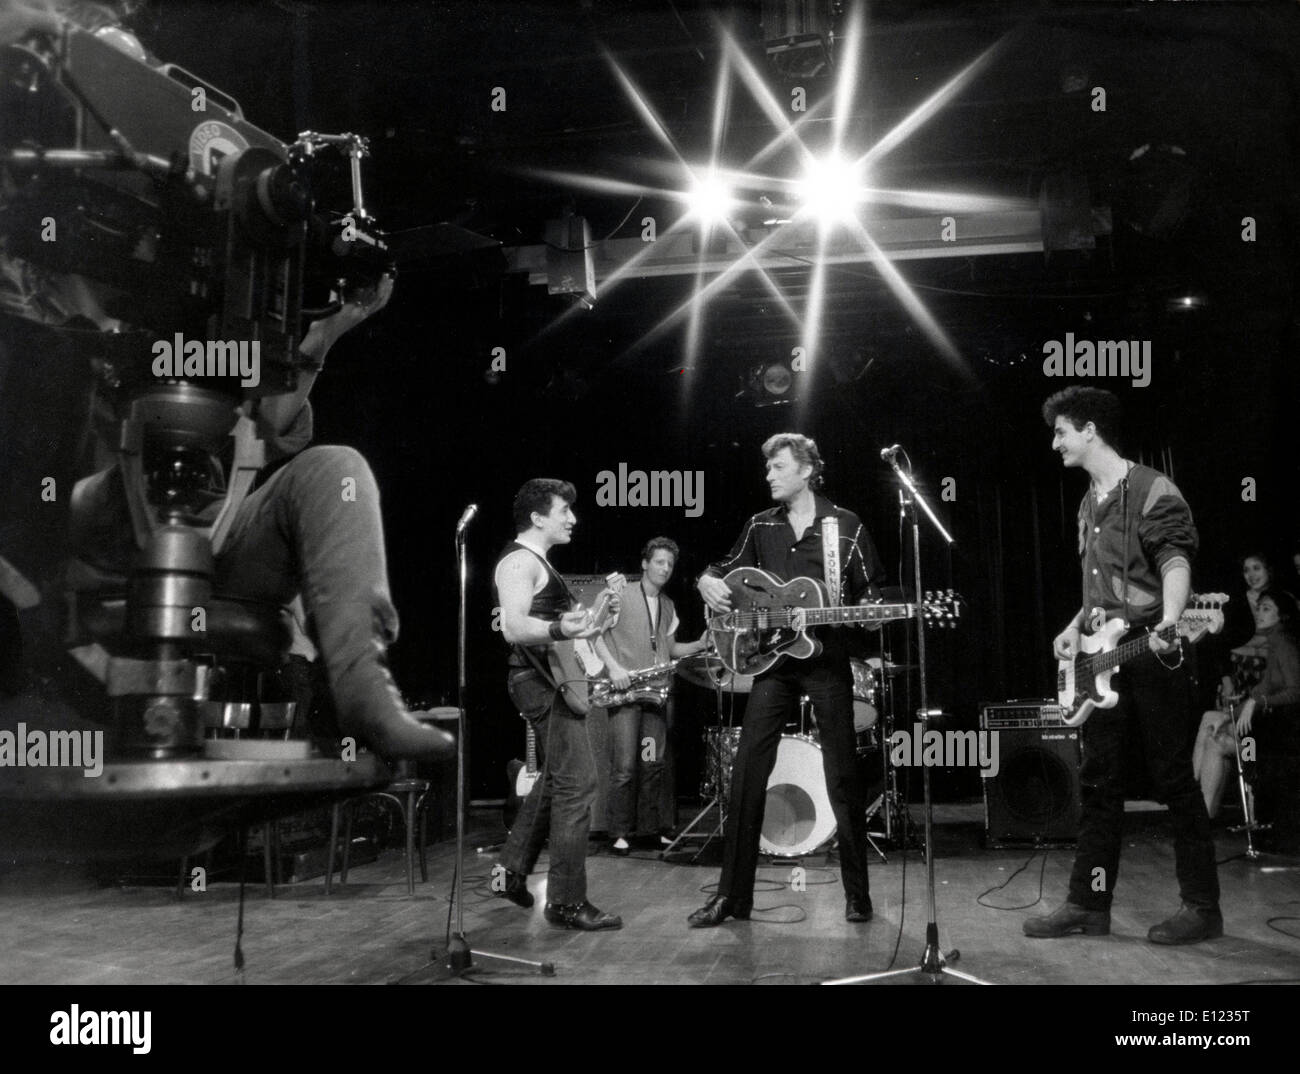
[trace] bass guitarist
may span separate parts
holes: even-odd
[[[585,863],[597,777],[586,717],[566,701],[566,688],[576,685],[557,680],[547,664],[548,649],[569,640],[595,637],[601,628],[587,611],[575,610],[566,582],[548,562],[550,548],[569,543],[576,520],[572,508],[577,492],[569,482],[540,478],[524,483],[512,504],[517,538],[507,546],[497,564],[494,579],[503,636],[510,645],[508,688],[513,702],[534,727],[542,773],[522,805],[503,850],[498,869],[505,873],[497,893],[524,908],[535,904],[525,882],[549,836],[550,860],[544,918],[558,927],[588,931],[622,928],[621,918],[599,910],[588,901]],[[611,600],[612,611],[618,612],[618,597]]]
[[[1082,560],[1083,597],[1081,609],[1053,643],[1058,660],[1075,660],[1082,630],[1093,633],[1118,616],[1132,627],[1124,639],[1148,633],[1151,652],[1122,667],[1116,676],[1117,706],[1093,712],[1082,730],[1082,820],[1066,905],[1051,914],[1025,921],[1024,933],[1033,938],[1107,934],[1120,854],[1124,813],[1123,775],[1126,740],[1131,734],[1144,754],[1157,799],[1167,804],[1174,830],[1174,849],[1182,906],[1176,914],[1148,930],[1151,943],[1188,944],[1223,935],[1218,878],[1208,816],[1192,768],[1192,691],[1181,648],[1157,635],[1179,621],[1189,597],[1191,562],[1199,543],[1190,508],[1174,483],[1158,471],[1125,459],[1118,451],[1120,401],[1110,392],[1075,385],[1053,395],[1044,402],[1043,417],[1053,432],[1052,446],[1067,467],[1083,468],[1092,480],[1078,511],[1079,552]]]
[[[859,922],[872,919],[867,870],[866,781],[857,761],[853,719],[849,637],[843,630],[823,630],[819,637],[823,651],[809,659],[784,658],[757,678],[748,703],[733,769],[725,833],[724,862],[716,896],[688,918],[691,927],[714,927],[733,917],[742,920],[750,917],[768,780],[774,767],[783,726],[797,716],[801,695],[810,697],[818,724],[827,789],[837,824],[847,920]],[[826,551],[832,552],[831,570],[839,574],[839,591],[827,594],[833,605],[877,599],[884,572],[873,543],[856,514],[838,507],[814,490],[820,487],[824,465],[814,440],[798,433],[782,433],[769,438],[762,447],[774,507],[751,517],[727,558],[711,566],[698,580],[699,593],[714,612],[727,613],[732,607],[731,591],[722,576],[739,567],[757,567],[786,582],[802,576],[827,581]],[[823,531],[839,533],[824,543]]]

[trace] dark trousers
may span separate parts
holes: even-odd
[[[531,873],[549,836],[550,856],[547,889],[548,902],[564,904],[583,903],[587,897],[586,859],[592,811],[597,789],[595,759],[588,732],[587,718],[573,715],[561,699],[531,720],[535,729],[540,776],[522,804],[500,859],[507,870],[526,875]],[[530,672],[511,672],[513,676],[535,674]]]
[[[768,781],[774,766],[784,724],[797,714],[800,697],[806,694],[812,701],[818,726],[827,789],[837,824],[842,878],[847,899],[859,899],[868,895],[867,855],[866,784],[856,753],[852,706],[852,678],[847,658],[823,656],[809,661],[787,659],[757,680],[747,706],[733,769],[722,874],[718,894],[735,898],[750,898],[754,885]]]
[[[1117,881],[1124,817],[1124,760],[1128,749],[1139,749],[1144,756],[1156,799],[1168,806],[1173,829],[1176,870],[1182,902],[1200,909],[1218,909],[1219,889],[1214,847],[1204,800],[1191,768],[1195,728],[1191,681],[1186,668],[1168,670],[1150,653],[1125,665],[1112,681],[1120,700],[1114,709],[1094,711],[1082,728],[1082,817],[1077,851],[1070,880],[1069,902],[1093,910],[1109,909]],[[1165,661],[1177,660],[1173,654],[1162,654]]]

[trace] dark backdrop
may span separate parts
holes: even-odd
[[[384,492],[390,569],[404,630],[393,656],[401,683],[419,700],[454,700],[456,610],[452,526],[468,501],[483,507],[470,533],[470,711],[475,731],[474,794],[499,795],[501,762],[521,747],[502,685],[503,643],[492,631],[491,564],[510,534],[509,501],[531,475],[564,476],[579,488],[575,541],[553,555],[562,571],[633,571],[646,538],[667,533],[684,549],[672,587],[689,637],[703,620],[690,580],[730,545],[747,515],[767,504],[758,445],[773,432],[792,428],[816,437],[828,461],[828,491],[867,522],[896,583],[902,559],[895,488],[878,450],[901,441],[957,541],[950,551],[922,524],[926,583],[960,590],[967,602],[959,631],[934,637],[933,700],[970,725],[981,700],[1048,696],[1054,679],[1049,640],[1078,605],[1073,517],[1085,478],[1062,470],[1038,411],[1044,397],[1067,383],[1043,376],[1043,340],[1150,338],[1155,359],[1149,388],[1111,383],[1128,405],[1129,454],[1170,471],[1192,504],[1203,540],[1195,587],[1237,589],[1236,556],[1260,544],[1286,557],[1296,539],[1295,352],[1296,105],[1293,20],[1244,5],[1190,12],[1185,5],[1062,5],[1044,14],[1035,34],[897,154],[895,181],[1035,194],[1043,174],[1064,167],[1088,176],[1094,202],[1113,207],[1115,230],[1094,251],[903,263],[902,270],[964,355],[959,369],[936,356],[868,265],[830,270],[825,336],[835,357],[795,377],[795,401],[761,408],[743,390],[752,364],[788,356],[800,333],[748,278],[708,309],[699,358],[689,365],[681,332],[642,337],[688,294],[689,278],[632,280],[545,332],[570,303],[484,260],[431,263],[404,273],[389,311],[337,347],[315,392],[319,440],[355,444],[371,461]],[[539,241],[543,221],[571,209],[589,217],[594,236],[635,234],[642,213],[672,214],[669,205],[577,193],[521,177],[520,168],[541,163],[625,176],[658,150],[611,81],[596,45],[609,45],[648,86],[685,141],[702,139],[717,51],[706,15],[661,4],[157,4],[136,17],[149,46],[239,97],[249,117],[284,138],[301,129],[358,130],[376,139],[367,173],[382,220],[400,227],[450,218],[508,244]],[[1015,21],[1013,5],[919,6],[874,15],[879,47],[864,84],[866,127],[877,133]],[[628,468],[704,471],[704,510],[596,507],[596,474]],[[1171,187],[1145,188],[1128,157],[1141,143],[1186,145],[1193,169],[1185,212],[1173,228],[1151,225],[1143,207]],[[1105,116],[1063,98],[1055,82],[1064,56],[1082,57],[1112,101]],[[757,35],[755,7],[734,5],[731,22],[751,43]],[[485,107],[491,86],[508,85],[512,111],[496,118]],[[766,137],[737,102],[733,139]],[[485,376],[494,346],[506,348],[507,371],[493,382]],[[1170,311],[1169,299],[1190,292],[1209,300],[1186,312]],[[800,295],[808,272],[792,268],[778,282]],[[1242,243],[1240,219],[1259,220],[1259,242]],[[1256,480],[1256,499],[1243,501],[1243,479]],[[936,496],[950,476],[956,499]]]

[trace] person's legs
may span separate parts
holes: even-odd
[[[500,862],[508,871],[526,876],[532,872],[545,845],[551,822],[553,787],[549,772],[552,745],[549,738],[552,722],[546,710],[532,721],[534,731],[539,775],[532,788],[521,804],[500,857]],[[514,674],[535,675],[531,668]]]
[[[812,664],[802,676],[802,685],[813,704],[818,728],[828,795],[836,819],[842,877],[846,899],[853,904],[869,899],[866,805],[866,783],[856,751],[852,703],[852,679],[847,667]]]
[[[1209,818],[1217,816],[1235,752],[1231,719],[1227,714],[1217,711],[1207,711],[1203,715],[1193,750],[1193,776],[1198,779]]]
[[[1082,811],[1077,849],[1069,884],[1068,903],[1093,911],[1109,911],[1118,872],[1123,826],[1123,752],[1126,711],[1122,700],[1115,709],[1094,711],[1083,726],[1081,737],[1083,758],[1080,772]]]
[[[308,628],[324,659],[341,732],[365,738],[373,748],[387,757],[440,758],[454,750],[454,740],[442,731],[411,719],[387,667],[387,648],[397,637],[398,619],[389,594],[378,488],[367,462],[356,450],[338,446],[310,447],[288,462],[244,501],[217,562],[213,589],[222,596],[286,604],[301,590],[308,617]]]
[[[722,896],[742,900],[752,899],[768,781],[775,763],[782,730],[786,719],[798,702],[800,691],[796,681],[781,670],[757,679],[747,705],[739,744],[733,767],[729,808],[725,831],[724,861],[717,892]]]
[[[639,729],[641,721],[640,705],[630,704],[611,708],[608,715],[611,760],[610,779],[607,810],[610,834],[615,840],[626,839],[634,830],[634,818],[637,790]]]
[[[1153,656],[1143,657],[1126,667],[1125,688],[1138,717],[1147,764],[1153,780],[1156,799],[1167,804],[1174,831],[1174,850],[1182,903],[1198,910],[1218,912],[1219,888],[1214,846],[1204,798],[1192,773],[1191,692],[1185,668],[1167,669]]]
[[[549,834],[550,846],[550,866],[548,876],[548,903],[570,906],[584,903],[587,898],[587,879],[585,865],[592,811],[597,790],[595,758],[590,739],[587,718],[574,715],[560,703],[550,717],[549,746],[547,768],[551,791]]]
[[[668,769],[668,727],[665,710],[652,706],[643,706],[641,712],[637,756],[640,766],[640,800],[646,802],[648,814],[638,818],[637,827],[640,831],[658,833],[671,827],[671,819],[663,812],[664,786]]]

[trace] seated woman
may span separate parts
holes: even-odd
[[[1263,677],[1267,661],[1267,640],[1259,628],[1250,639],[1234,647],[1229,654],[1231,671],[1222,678],[1218,693],[1218,709],[1204,712],[1194,748],[1193,771],[1201,785],[1208,815],[1212,818],[1216,817],[1220,809],[1223,793],[1237,749],[1236,726],[1229,711],[1257,686]]]
[[[1269,590],[1260,595],[1257,605],[1257,621],[1260,633],[1266,640],[1267,656],[1262,677],[1250,691],[1237,716],[1236,731],[1244,743],[1248,735],[1254,740],[1258,762],[1256,797],[1260,819],[1279,825],[1288,824],[1288,803],[1295,805],[1296,766],[1300,764],[1300,649],[1296,640],[1297,612],[1295,601],[1282,591]]]
[[[1218,813],[1232,758],[1236,755],[1236,740],[1229,709],[1246,697],[1259,682],[1264,672],[1267,642],[1258,625],[1258,602],[1264,592],[1280,593],[1271,560],[1263,552],[1251,551],[1241,557],[1239,564],[1245,586],[1244,599],[1233,598],[1227,606],[1227,621],[1221,637],[1207,646],[1208,651],[1221,653],[1220,645],[1230,648],[1226,660],[1217,654],[1211,660],[1224,668],[1213,709],[1204,713],[1195,745],[1193,759],[1194,773],[1201,784],[1210,818]],[[1284,601],[1289,594],[1281,593]],[[1211,703],[1207,696],[1203,703]]]

